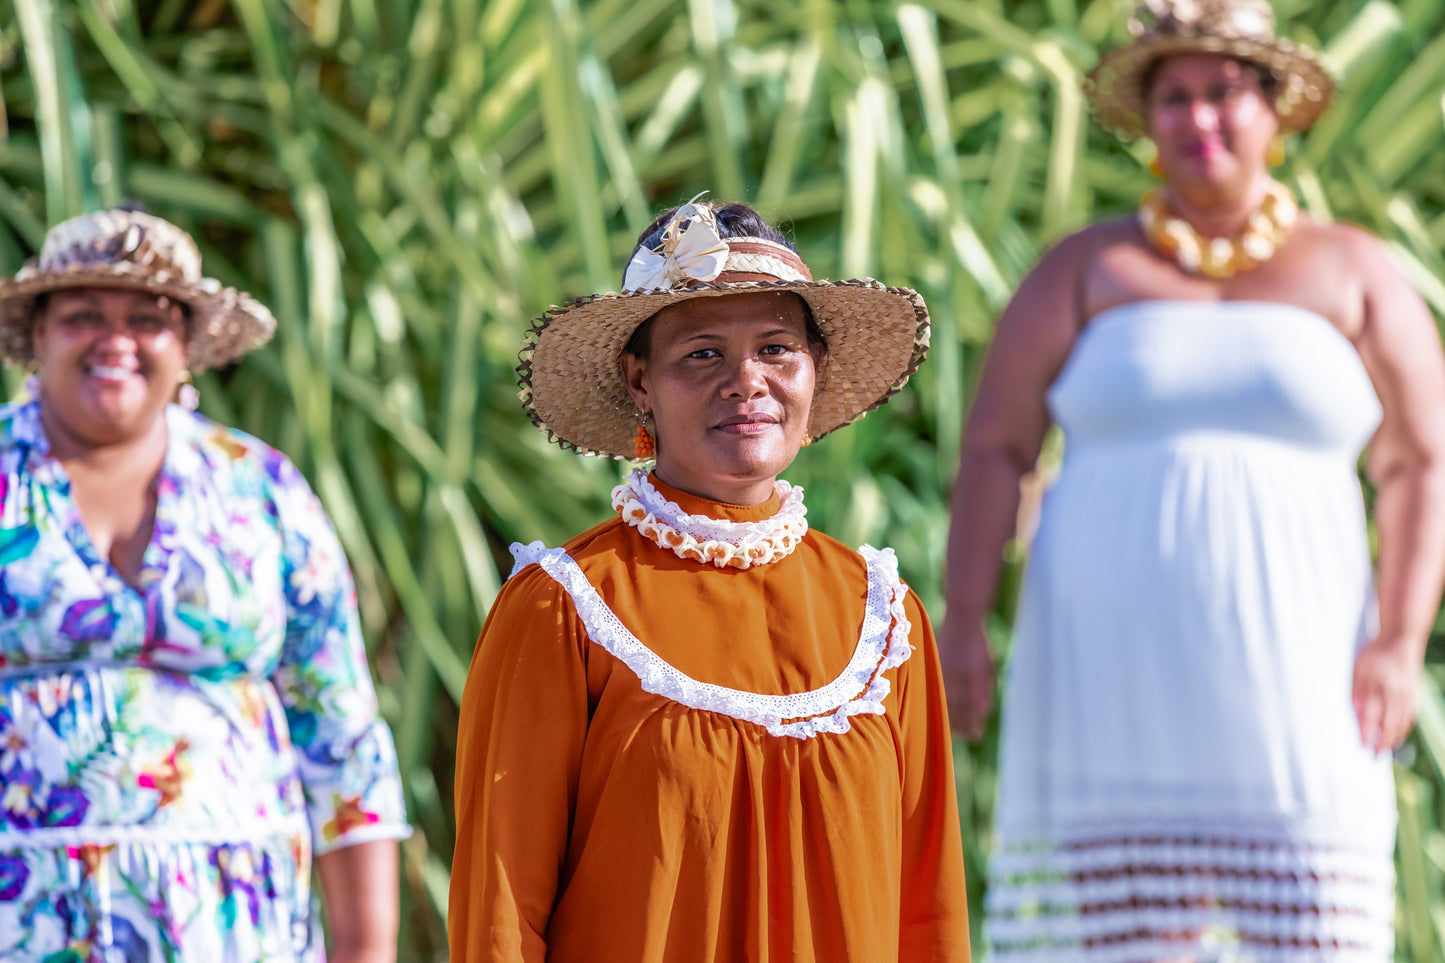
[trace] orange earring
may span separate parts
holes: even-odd
[[[1268,145],[1266,155],[1266,161],[1269,166],[1274,167],[1281,165],[1285,159],[1285,153],[1283,137],[1281,133],[1276,133],[1271,138]]]
[[[653,438],[646,430],[647,413],[644,413],[642,421],[639,425],[633,440],[633,447],[635,460],[642,461],[653,458],[655,454],[655,443]]]
[[[1148,163],[1147,168],[1151,174],[1158,178],[1163,179],[1163,170],[1157,152],[1154,156]]]
[[[810,432],[805,432],[801,446],[806,447],[812,445],[815,439],[813,437]]]

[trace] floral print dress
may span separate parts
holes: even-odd
[[[46,963],[308,963],[324,956],[311,912],[310,880],[312,851],[408,834],[392,739],[378,714],[359,629],[349,569],[321,505],[287,458],[255,439],[172,405],[167,412],[168,450],[158,482],[154,529],[136,586],[124,581],[94,548],[73,500],[64,468],[49,454],[36,399],[0,408],[0,960]]]

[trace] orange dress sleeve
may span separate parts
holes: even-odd
[[[910,591],[904,605],[912,628],[913,655],[900,667],[898,701],[903,752],[902,799],[901,905],[898,959],[909,961],[969,961],[970,951],[967,900],[960,827],[955,790],[951,735],[948,721],[938,650],[929,620],[916,596]]]
[[[449,901],[449,948],[453,963],[545,961],[547,931],[576,804],[579,766],[589,713],[586,667],[587,635],[566,592],[535,564],[509,580],[500,592],[485,623],[470,668],[460,712],[455,789],[457,832]]]

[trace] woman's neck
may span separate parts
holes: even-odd
[[[737,479],[706,479],[687,477],[674,478],[675,473],[660,463],[653,470],[658,479],[673,488],[693,496],[722,504],[748,507],[761,505],[773,497],[776,485],[776,477]]]
[[[1230,190],[1224,187],[1189,190],[1171,183],[1167,188],[1170,207],[1202,236],[1225,238],[1238,236],[1245,231],[1250,216],[1262,206],[1271,180],[1266,174],[1251,181],[1241,190]]]
[[[168,442],[168,433],[164,411],[157,415],[151,423],[140,430],[112,440],[97,440],[77,431],[52,414],[42,400],[40,407],[41,420],[52,457],[66,466],[80,466],[92,473],[115,473],[117,478],[130,477],[137,473],[154,474],[163,464]]]

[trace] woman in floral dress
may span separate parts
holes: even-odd
[[[332,963],[395,959],[397,839],[407,834],[391,736],[378,715],[359,630],[349,569],[321,506],[293,465],[273,448],[196,414],[189,371],[229,362],[268,339],[275,320],[257,301],[201,276],[198,250],[183,230],[143,212],[115,209],[66,221],[49,232],[39,258],[0,284],[0,351],[35,372],[25,399],[0,409],[0,960],[72,963],[300,963],[324,958],[310,902],[312,852],[333,927]]]

